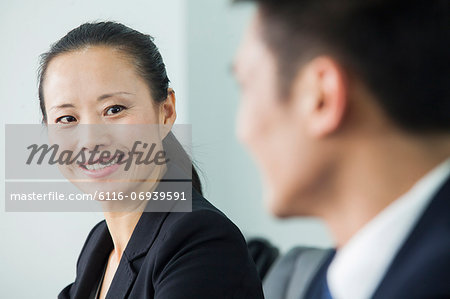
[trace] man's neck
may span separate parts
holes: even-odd
[[[427,139],[395,134],[382,136],[361,142],[352,146],[352,151],[347,153],[342,159],[338,173],[328,196],[329,202],[321,215],[333,233],[338,248],[344,246],[352,236],[390,204],[406,192],[426,174],[450,156],[450,139],[428,137]]]

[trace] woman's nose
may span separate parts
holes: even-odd
[[[107,147],[111,144],[111,126],[103,124],[80,124],[77,129],[78,129],[77,137],[79,146],[78,146],[80,150],[97,151]]]

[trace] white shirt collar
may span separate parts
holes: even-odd
[[[336,299],[362,299],[371,297],[385,274],[394,257],[434,196],[450,174],[450,159],[447,159],[417,182],[408,192],[393,202],[354,235],[346,245],[338,251],[327,272],[327,279],[331,295]]]

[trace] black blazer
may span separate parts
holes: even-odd
[[[192,212],[144,212],[140,218],[125,250],[106,297],[111,298],[162,298],[166,299],[237,298],[254,299],[263,298],[261,283],[241,232],[230,220],[193,189],[192,200]],[[98,282],[101,277],[113,245],[105,220],[95,226],[89,234],[78,259],[75,282],[63,289],[57,298],[93,298]]]
[[[371,298],[378,299],[403,298],[414,299],[450,298],[450,177],[436,194],[395,257]],[[328,259],[318,273],[309,290],[307,298],[316,298],[320,292],[327,267],[332,260]],[[329,257],[332,258],[333,252]]]

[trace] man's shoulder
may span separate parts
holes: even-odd
[[[434,196],[429,205],[420,218],[395,257],[374,296],[374,298],[391,298],[402,295],[409,294],[414,298],[425,298],[444,296],[450,297],[450,185],[450,179],[449,178]]]

